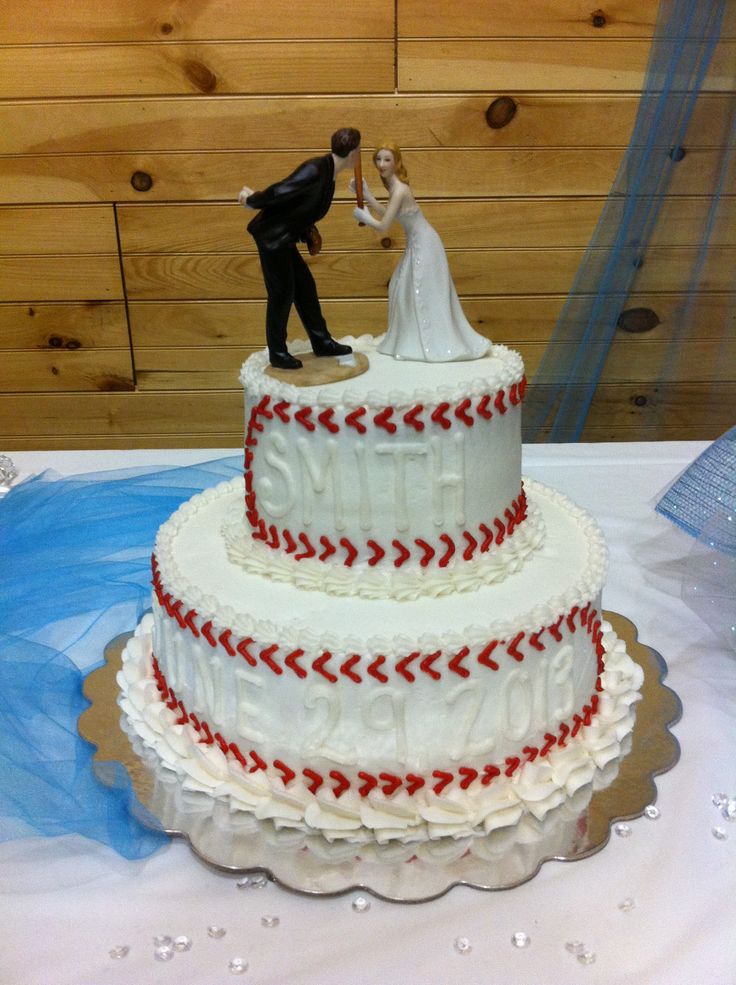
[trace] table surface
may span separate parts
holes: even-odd
[[[535,878],[516,889],[487,893],[461,887],[430,903],[404,906],[373,899],[367,912],[353,911],[354,894],[338,898],[305,898],[272,886],[239,890],[235,877],[209,870],[178,840],[143,862],[127,862],[108,849],[79,837],[17,840],[0,845],[1,981],[18,985],[79,985],[163,983],[206,985],[236,980],[227,963],[236,955],[249,962],[243,981],[277,985],[412,985],[464,983],[666,985],[729,985],[736,982],[736,824],[722,820],[711,798],[717,791],[736,796],[736,657],[680,599],[683,570],[694,541],[653,512],[660,493],[706,446],[698,442],[525,446],[524,473],[563,491],[597,518],[608,540],[611,556],[604,605],[634,621],[641,641],[661,652],[669,667],[667,682],[681,697],[685,714],[673,730],[682,747],[680,763],[656,781],[659,818],[632,820],[630,837],[616,837],[594,857],[570,863],[547,862]],[[67,475],[139,465],[183,465],[239,454],[231,449],[201,451],[21,452],[11,454],[23,478],[50,467]],[[165,964],[153,959],[153,939],[157,934],[188,935],[194,946]],[[569,940],[583,941],[596,960],[583,966],[564,946]],[[532,940],[524,950],[512,946],[511,937],[521,930]],[[131,947],[126,958],[112,961],[108,952],[118,944]],[[461,955],[453,945],[457,938],[466,937],[472,948]],[[227,929],[221,940],[207,936],[211,924]],[[278,926],[263,926],[263,916],[278,916]],[[724,841],[712,835],[717,825],[728,834]],[[625,911],[618,906],[627,898],[635,904]]]

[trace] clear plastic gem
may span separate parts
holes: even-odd
[[[230,960],[228,967],[231,973],[234,974],[244,974],[248,969],[248,962],[244,959],[240,957],[235,957]]]
[[[736,821],[736,798],[730,798],[721,806],[721,813],[724,818],[729,821]]]
[[[585,950],[585,946],[583,942],[578,940],[573,940],[566,942],[565,949],[570,953],[574,955],[582,954]]]
[[[171,960],[175,955],[174,948],[170,945],[159,945],[154,950],[154,956],[156,960],[163,962]]]
[[[721,827],[714,827],[712,830],[713,837],[717,839],[722,841],[727,839],[728,835],[726,831]]]
[[[250,877],[250,888],[259,889],[265,888],[268,884],[268,876],[264,873],[256,873]]]
[[[615,834],[620,837],[625,838],[630,837],[632,830],[629,824],[621,822],[616,824],[613,829]]]
[[[352,909],[356,912],[365,912],[369,910],[371,906],[370,900],[362,896],[357,896],[352,902]]]
[[[185,952],[191,950],[192,946],[192,942],[190,938],[184,935],[176,937],[173,942],[173,949],[179,952]]]
[[[635,906],[635,902],[633,898],[629,897],[621,901],[618,905],[619,910],[623,912],[628,912],[632,910]]]
[[[587,965],[591,965],[596,961],[596,957],[595,953],[586,950],[581,953],[577,955],[577,960],[582,964]]]
[[[652,820],[657,820],[660,816],[660,810],[654,805],[649,805],[645,808],[644,813],[646,817]]]
[[[712,796],[712,803],[716,808],[720,809],[727,803],[729,798],[726,794],[721,792],[722,793],[717,793]]]
[[[207,931],[208,936],[215,939],[219,939],[225,936],[226,932],[226,929],[215,925],[210,925],[212,926],[208,926]]]
[[[120,960],[125,958],[128,954],[130,950],[130,947],[126,945],[121,945],[113,948],[109,951],[109,955],[112,959],[116,960]]]
[[[266,915],[261,918],[261,923],[263,927],[272,928],[278,927],[280,923],[280,917],[273,915]]]
[[[511,940],[514,947],[522,949],[527,947],[530,945],[531,941],[530,937],[524,932],[520,931],[513,934]]]
[[[459,937],[455,939],[453,946],[456,952],[460,954],[466,954],[472,952],[472,945],[467,937]]]

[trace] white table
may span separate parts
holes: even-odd
[[[0,845],[0,982],[16,985],[80,985],[164,983],[206,985],[237,980],[277,985],[404,985],[464,983],[666,985],[736,983],[736,825],[723,820],[710,800],[717,790],[736,795],[736,658],[679,599],[679,583],[659,563],[665,555],[685,557],[694,542],[652,511],[659,492],[706,446],[688,443],[527,446],[524,473],[559,488],[598,517],[610,544],[611,564],[604,605],[629,617],[638,626],[639,638],[659,651],[669,664],[668,684],[680,695],[685,713],[674,731],[683,748],[679,765],[657,780],[659,820],[633,820],[630,838],[615,837],[598,855],[572,863],[546,863],[535,879],[513,890],[489,893],[460,888],[429,904],[397,905],[373,899],[368,912],[353,912],[350,898],[306,899],[270,885],[263,889],[236,889],[235,878],[210,871],[176,840],[146,861],[132,863],[81,837],[21,840]],[[64,474],[138,465],[186,464],[238,453],[226,450],[12,454],[23,476],[51,467]],[[194,947],[165,964],[153,960],[153,936],[188,934]],[[580,938],[597,958],[585,967],[564,949],[566,941]],[[251,968],[241,979],[232,975],[227,964],[235,954],[248,959]],[[517,930],[529,934],[531,945],[521,951],[510,943]],[[110,960],[109,949],[126,943],[131,949],[125,960]],[[457,937],[468,937],[473,950],[459,955],[452,945]],[[207,937],[208,925],[223,925],[228,933],[220,940]],[[278,927],[262,927],[263,915],[279,916]],[[729,837],[718,841],[711,832],[719,824]],[[618,905],[628,897],[636,904],[626,913]]]

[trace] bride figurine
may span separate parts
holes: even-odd
[[[358,222],[384,232],[398,219],[406,234],[406,249],[390,280],[388,330],[378,347],[379,351],[399,359],[429,362],[441,362],[477,359],[486,355],[491,343],[475,331],[464,316],[449,269],[444,247],[437,233],[423,215],[412,194],[399,147],[387,140],[377,148],[372,159],[390,196],[385,207],[377,201],[363,181],[364,200],[381,219],[376,219],[367,208],[356,208],[353,213]],[[355,192],[355,181],[350,181],[351,190]]]

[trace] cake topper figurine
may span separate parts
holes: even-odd
[[[314,279],[297,246],[297,242],[305,242],[311,255],[318,253],[321,247],[321,238],[315,224],[328,212],[334,193],[336,175],[346,168],[354,166],[360,152],[360,132],[353,128],[342,128],[331,136],[331,153],[307,160],[284,179],[259,192],[244,186],[237,197],[241,205],[259,211],[247,226],[257,246],[267,294],[266,337],[271,365],[279,369],[300,369],[303,363],[287,350],[287,324],[291,305],[295,305],[316,356],[341,356],[351,353],[351,347],[337,342],[330,334],[322,313]]]
[[[363,195],[370,208],[355,207],[354,215],[358,222],[384,232],[398,219],[406,234],[406,249],[390,280],[388,330],[377,349],[398,359],[432,362],[468,360],[484,357],[491,343],[474,330],[463,313],[449,269],[443,245],[437,233],[424,216],[413,197],[399,147],[393,142],[383,141],[374,152],[373,161],[389,194],[387,206],[380,204],[363,181]],[[356,182],[352,180],[349,187],[357,192]],[[375,219],[370,210],[381,218]]]

